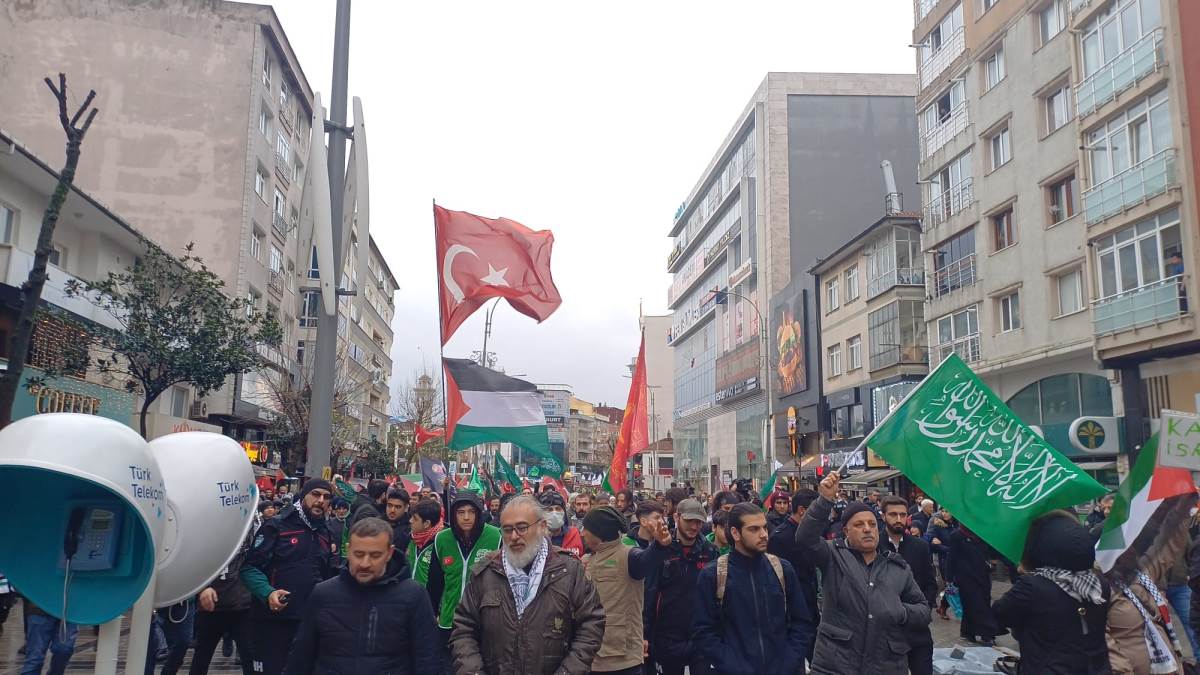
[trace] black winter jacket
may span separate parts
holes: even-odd
[[[719,556],[716,546],[699,536],[694,544],[688,547],[686,553],[682,544],[676,538],[655,573],[646,577],[646,602],[644,616],[645,632],[651,642],[651,649],[655,654],[667,656],[677,660],[690,656],[693,651],[690,635],[693,617],[696,613],[696,588],[701,571]]]
[[[311,526],[302,520],[296,506],[291,506],[263,524],[259,529],[241,570],[241,577],[258,601],[253,606],[256,617],[269,620],[300,620],[304,614],[304,607],[309,595],[317,584],[336,575],[340,560],[333,550],[332,538],[324,521],[313,521]],[[272,589],[290,592],[288,604],[279,612],[271,612],[266,605],[266,599]]]
[[[388,574],[370,585],[361,585],[345,567],[336,578],[320,583],[313,591],[290,652],[285,675],[422,675],[441,672],[440,650],[433,648],[436,643],[435,620],[423,589],[409,578],[406,564],[389,566]]]
[[[1103,578],[1105,604],[1100,606],[1079,603],[1048,579],[1024,573],[1005,595],[995,601],[992,607],[1001,627],[1011,629],[1020,646],[1020,673],[1034,675],[1107,675],[1111,672],[1105,635],[1110,588]],[[1082,606],[1084,612],[1085,634],[1079,613]]]
[[[938,587],[932,564],[932,557],[927,543],[921,539],[910,535],[904,535],[898,548],[893,546],[890,536],[884,534],[884,545],[888,550],[901,556],[909,566],[915,581],[931,607],[935,606]],[[927,646],[933,644],[930,627],[926,624],[912,627],[909,632],[911,646]]]
[[[803,596],[814,619],[819,620],[820,612],[819,608],[817,572],[812,559],[796,542],[795,532],[799,524],[789,517],[769,536],[768,551],[790,562],[797,576]]]
[[[930,607],[903,558],[889,551],[880,551],[869,566],[864,563],[861,554],[848,548],[844,540],[826,541],[820,537],[834,504],[821,496],[810,506],[796,533],[797,544],[811,557],[823,573],[822,613],[811,671],[815,674],[836,675],[851,673],[871,673],[875,675],[908,675],[909,633],[930,622]]]
[[[796,576],[789,561],[781,560],[784,576],[783,586],[765,555],[751,559],[734,550],[729,555],[729,567],[723,601],[718,603],[716,596],[716,561],[707,565],[698,578],[696,608],[692,631],[692,642],[710,664],[717,675],[754,675],[770,672],[804,675],[804,659],[814,636],[815,622],[802,598]]]

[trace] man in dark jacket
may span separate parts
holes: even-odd
[[[311,478],[302,488],[297,502],[260,527],[239,575],[256,601],[252,605],[254,666],[257,674],[278,675],[286,664],[288,651],[303,616],[306,602],[312,590],[318,583],[335,576],[338,558],[329,531],[325,524],[326,513],[332,502],[333,486],[327,481]]]
[[[544,510],[532,496],[518,496],[506,504],[501,510],[502,551],[490,553],[472,569],[461,603],[455,613],[451,645],[454,658],[454,671],[460,675],[587,675],[600,646],[605,627],[605,613],[593,584],[586,578],[582,562],[548,544]]]
[[[352,527],[354,523],[365,518],[372,517],[383,519],[385,513],[387,492],[390,488],[390,484],[386,480],[374,479],[369,481],[365,492],[358,495],[351,505],[349,517],[347,521],[347,527]]]
[[[195,644],[189,675],[206,675],[216,647],[224,635],[231,634],[238,648],[243,675],[253,675],[253,664],[251,638],[252,634],[250,616],[251,596],[240,576],[240,571],[254,535],[250,532],[241,550],[216,579],[198,595],[198,611],[195,617],[194,630]]]
[[[930,607],[903,558],[887,550],[881,551],[875,513],[868,505],[859,502],[849,503],[843,515],[845,538],[825,541],[822,534],[838,492],[841,474],[834,472],[819,483],[819,497],[808,510],[796,533],[797,542],[808,554],[822,573],[822,613],[811,672],[822,675],[840,675],[846,673],[871,673],[875,675],[908,675],[909,631],[930,622]]]
[[[390,488],[387,494],[385,505],[385,519],[393,528],[393,547],[397,550],[402,552],[406,551],[411,535],[411,525],[409,516],[410,496],[403,488]]]
[[[802,595],[814,620],[819,623],[818,581],[816,569],[812,561],[796,542],[796,530],[808,509],[817,497],[817,493],[810,489],[800,489],[792,498],[790,503],[792,511],[791,516],[772,532],[768,544],[768,552],[790,562],[796,574]],[[805,656],[811,660],[811,649]]]
[[[739,503],[729,513],[728,536],[733,544],[733,551],[706,566],[698,578],[696,611],[692,631],[692,643],[718,675],[735,675],[771,672],[805,674],[804,661],[815,631],[815,621],[809,612],[790,562],[766,553],[769,536],[765,513],[753,503]]]
[[[683,675],[685,668],[698,675],[706,672],[707,664],[692,643],[690,637],[692,619],[696,613],[697,584],[701,570],[718,557],[716,547],[699,535],[702,525],[706,522],[707,516],[700,502],[694,499],[684,499],[675,506],[675,538],[657,572],[646,578],[646,610],[644,616],[645,633],[650,644],[650,659],[657,673],[664,675]]]
[[[790,496],[787,492],[777,491],[767,498],[769,511],[767,515],[768,523],[768,529],[772,533],[786,522],[789,518],[791,514],[791,505]]]
[[[286,675],[306,675],[333,673],[341,675],[422,675],[440,672],[440,652],[432,647],[436,638],[432,611],[420,586],[411,580],[403,555],[396,555],[391,539],[393,527],[380,519],[362,519],[351,528],[346,565],[337,577],[319,584],[313,591],[289,656]]]
[[[881,501],[887,532],[881,544],[889,551],[899,555],[907,562],[915,580],[930,607],[934,607],[938,590],[930,551],[926,542],[907,533],[908,506],[906,500],[897,496],[887,496]],[[911,626],[909,633],[909,645],[908,664],[911,675],[932,675],[933,640],[928,623]]]

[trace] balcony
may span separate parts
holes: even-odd
[[[930,13],[936,6],[940,0],[917,0],[916,10],[917,12],[917,21],[920,21],[930,14]]]
[[[1166,191],[1171,188],[1177,186],[1175,165],[1176,153],[1175,148],[1168,148],[1092,187],[1083,194],[1085,221],[1089,226],[1103,221]]]
[[[293,133],[294,127],[294,116],[291,110],[285,106],[281,106],[279,111],[278,118],[282,126],[290,136]]]
[[[952,353],[957,353],[963,361],[969,364],[979,361],[981,357],[980,348],[979,333],[960,338],[948,343],[942,344],[935,346],[938,353],[938,363],[942,362]]]
[[[1092,306],[1094,335],[1098,337],[1157,324],[1176,318],[1187,313],[1187,300],[1183,293],[1185,276],[1178,275],[1106,298],[1094,301]]]
[[[272,222],[272,227],[282,238],[286,239],[291,231],[292,226],[288,224],[285,218],[282,214],[273,211]]]
[[[965,50],[965,28],[960,28],[943,42],[942,48],[925,60],[919,67],[919,87],[922,91],[927,87],[940,75],[947,70],[950,66]]]
[[[282,270],[273,270],[269,272],[268,289],[278,296],[282,296],[284,287]]]
[[[888,345],[880,345],[883,349],[870,355],[869,362],[869,370],[872,372],[898,364],[928,364],[929,352],[925,345],[915,344],[906,345],[890,344]]]
[[[951,140],[966,130],[969,125],[968,110],[964,100],[950,112],[945,119],[941,120],[937,126],[926,131],[922,138],[923,158],[927,159],[943,147]]]
[[[1163,51],[1163,32],[1161,28],[1147,34],[1112,60],[1076,86],[1075,91],[1077,113],[1081,119],[1094,112],[1102,105],[1114,99],[1121,93],[1131,88],[1144,78],[1160,69],[1165,63]]]
[[[290,172],[291,168],[286,157],[281,153],[277,151],[275,154],[275,174],[286,190],[290,186],[291,180]]]
[[[959,289],[973,285],[977,282],[976,267],[976,254],[971,254],[946,265],[934,272],[929,292],[932,297],[936,298],[941,297]]]
[[[896,286],[906,285],[911,286],[925,286],[924,268],[913,267],[891,270],[880,277],[868,280],[867,299],[871,299]]]
[[[923,207],[923,232],[928,232],[940,225],[969,206],[975,203],[975,198],[973,190],[973,178],[968,177],[941,193]]]

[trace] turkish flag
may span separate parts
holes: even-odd
[[[416,445],[419,447],[436,438],[443,437],[445,433],[444,429],[435,429],[429,430],[424,428],[419,423],[415,425],[415,435]]]
[[[434,210],[442,344],[446,343],[461,324],[490,298],[504,297],[514,309],[540,322],[549,317],[562,303],[551,274],[551,255],[554,239],[551,231],[534,231],[512,220],[483,218],[466,212],[449,210],[435,205]]]

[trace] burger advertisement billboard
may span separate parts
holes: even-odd
[[[775,393],[779,398],[804,391],[808,388],[806,348],[807,335],[805,330],[806,290],[789,288],[774,297],[772,304],[771,317],[772,345],[772,375],[775,379]]]

